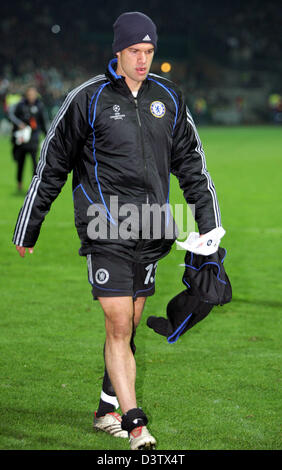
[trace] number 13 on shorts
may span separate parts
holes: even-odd
[[[155,279],[156,270],[158,262],[154,263],[152,263],[146,266],[145,267],[146,272],[147,270],[147,274],[145,278],[144,285],[149,285],[147,284],[152,283],[156,280]]]

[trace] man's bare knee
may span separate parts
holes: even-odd
[[[120,321],[113,321],[109,320],[107,316],[105,319],[106,335],[106,337],[111,340],[117,341],[121,341],[124,340],[128,342],[129,342],[131,337],[132,331],[132,320],[128,319],[127,320],[123,319]]]

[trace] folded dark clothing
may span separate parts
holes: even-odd
[[[222,305],[232,300],[232,290],[230,282],[223,265],[226,254],[226,250],[220,247],[217,252],[212,255],[207,256],[197,255],[187,251],[185,257],[185,269],[182,280],[187,289],[178,294],[169,301],[166,310],[167,318],[154,316],[147,317],[147,326],[151,328],[157,333],[166,337],[169,343],[173,343],[177,341],[179,337],[208,315],[211,311],[214,305]]]
[[[182,280],[186,286],[190,295],[197,297],[202,301],[211,303],[214,305],[222,305],[231,301],[232,297],[232,292],[231,285],[223,264],[226,256],[226,249],[219,247],[217,252],[209,256],[197,255],[187,251],[185,257],[185,269]]]

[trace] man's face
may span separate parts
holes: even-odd
[[[122,75],[136,82],[143,82],[149,73],[154,54],[154,48],[152,44],[145,44],[141,43],[139,44],[135,44],[117,53],[118,61],[118,66],[117,73]]]
[[[33,104],[36,100],[38,96],[38,94],[36,89],[32,87],[33,88],[29,88],[26,92],[26,99],[27,99],[29,103]]]

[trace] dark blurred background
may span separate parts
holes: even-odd
[[[282,124],[282,64],[281,49],[282,3],[277,1],[248,0],[242,1],[224,1],[182,0],[168,1],[152,0],[148,2],[121,0],[47,1],[26,0],[1,2],[0,37],[0,113],[1,129],[4,133],[8,124],[4,117],[8,106],[31,84],[37,86],[47,110],[49,119],[53,118],[67,92],[90,77],[103,72],[112,55],[111,46],[113,37],[112,24],[119,15],[126,11],[141,11],[151,17],[158,27],[159,45],[151,71],[169,78],[179,84],[185,94],[187,102],[198,124]],[[163,62],[171,64],[170,72],[161,71]]]

